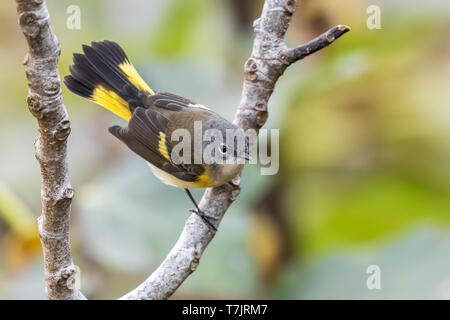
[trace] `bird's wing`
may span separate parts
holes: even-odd
[[[152,108],[156,108],[156,110],[164,113],[166,111],[180,111],[185,110],[191,108],[199,108],[210,111],[209,108],[185,98],[171,93],[159,92],[153,95],[143,90],[139,90],[137,93],[133,87],[129,85],[125,85],[120,91],[121,96],[123,96],[129,107],[133,113],[136,108],[141,107],[145,109]]]
[[[109,128],[109,131],[128,146],[131,150],[158,168],[184,181],[198,181],[201,173],[191,170],[187,170],[184,166],[175,164],[171,161],[171,148],[166,135],[169,124],[169,119],[157,111],[150,109],[145,109],[138,106],[134,112],[127,127],[114,126]]]
[[[202,105],[197,103],[190,100],[174,94],[162,92],[159,92],[151,97],[149,94],[146,103],[147,107],[155,106],[164,109],[172,111],[179,111],[186,108],[200,108],[209,109]]]

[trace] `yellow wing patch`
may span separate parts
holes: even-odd
[[[142,90],[146,91],[153,95],[155,93],[154,92],[147,84],[142,78],[131,63],[127,61],[119,65],[120,70],[124,73],[130,82],[139,89]]]
[[[165,133],[161,132],[159,134],[158,150],[163,157],[170,161],[171,161],[171,159],[168,153],[167,147],[166,144],[166,137]]]
[[[131,119],[131,113],[128,107],[128,103],[113,91],[107,89],[100,85],[94,89],[91,99],[96,103],[104,107],[117,115],[122,118],[128,121]]]

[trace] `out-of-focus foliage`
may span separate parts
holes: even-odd
[[[442,51],[450,50],[450,44],[443,44],[440,35],[447,25],[418,17],[411,21],[401,21],[396,25],[371,34],[355,28],[349,41],[337,45],[335,49],[330,51],[329,58],[317,66],[316,76],[304,83],[292,98],[293,104],[285,125],[285,146],[280,149],[286,154],[281,158],[292,173],[286,179],[289,184],[294,219],[306,229],[304,234],[307,251],[324,250],[338,245],[363,244],[423,222],[432,221],[439,225],[450,221],[449,146],[450,123],[443,120],[448,112],[448,97],[449,77],[440,77],[441,72],[450,71],[450,61],[442,56]],[[296,206],[299,194],[306,194],[301,204]],[[417,38],[421,39],[421,46],[417,48]],[[423,64],[432,57],[439,59]]]
[[[257,167],[245,168],[241,195],[227,213],[217,235],[206,251],[197,270],[179,289],[174,298],[448,298],[449,293],[450,149],[449,94],[450,78],[448,6],[445,0],[409,1],[302,0],[288,32],[287,41],[292,46],[308,40],[338,23],[349,24],[353,30],[331,46],[289,68],[279,82],[270,102],[268,128],[280,128],[280,172],[275,176],[261,176]],[[107,132],[107,126],[124,123],[99,107],[70,93],[63,87],[64,100],[71,118],[72,132],[69,141],[69,162],[75,195],[72,213],[72,241],[76,262],[82,269],[82,292],[93,298],[116,298],[137,285],[160,263],[177,239],[191,206],[184,192],[161,184],[149,171],[147,165]],[[239,101],[242,81],[242,67],[251,50],[252,38],[252,20],[256,17],[263,1],[245,0],[129,0],[76,1],[81,9],[81,30],[69,30],[66,25],[68,0],[48,0],[53,27],[61,43],[60,75],[67,75],[73,52],[81,52],[81,44],[103,39],[115,40],[120,43],[145,79],[157,90],[177,93],[209,106],[231,120]],[[32,146],[37,124],[26,108],[27,87],[22,62],[27,48],[17,24],[14,1],[6,1],[0,9],[0,58],[3,63],[0,78],[1,111],[0,128],[0,298],[44,298],[44,275],[36,221],[40,211],[40,174]],[[374,263],[382,270],[382,290],[368,290],[366,268]],[[380,5],[382,30],[368,30],[366,8],[371,4]]]
[[[289,299],[293,297],[300,299],[442,299],[450,299],[450,278],[448,274],[450,263],[448,252],[450,248],[450,240],[448,232],[439,231],[425,226],[404,238],[386,246],[381,249],[370,248],[366,247],[364,251],[356,251],[338,254],[331,254],[321,259],[305,263],[294,262],[283,272],[277,288],[272,291],[271,297]],[[381,290],[368,290],[366,284],[367,279],[373,273],[367,272],[368,266],[377,265],[381,271]]]
[[[19,267],[36,256],[32,253],[41,253],[41,248],[38,233],[33,214],[17,195],[0,182],[0,216],[5,223],[9,226],[10,230],[5,236],[2,244],[4,257],[5,257],[4,264],[5,269],[13,270],[14,268]]]

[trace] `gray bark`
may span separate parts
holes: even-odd
[[[76,269],[73,263],[69,235],[70,213],[71,203],[74,193],[69,180],[67,161],[67,141],[70,131],[70,123],[66,109],[62,101],[58,64],[60,49],[58,41],[50,26],[50,20],[45,1],[41,0],[16,0],[20,27],[28,43],[29,51],[25,57],[24,64],[29,88],[27,101],[29,109],[38,122],[39,130],[39,135],[35,142],[35,154],[40,165],[42,178],[41,189],[42,213],[38,220],[39,232],[43,249],[45,270],[46,293],[49,299],[83,299],[82,295],[73,285],[76,275]]]

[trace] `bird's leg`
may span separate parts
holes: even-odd
[[[186,192],[189,197],[194,204],[196,209],[192,209],[188,211],[193,212],[195,212],[203,221],[203,222],[215,231],[217,231],[217,228],[211,223],[210,219],[214,219],[214,218],[206,216],[206,214],[201,211],[198,206],[195,200],[189,190],[190,189],[185,189]]]

